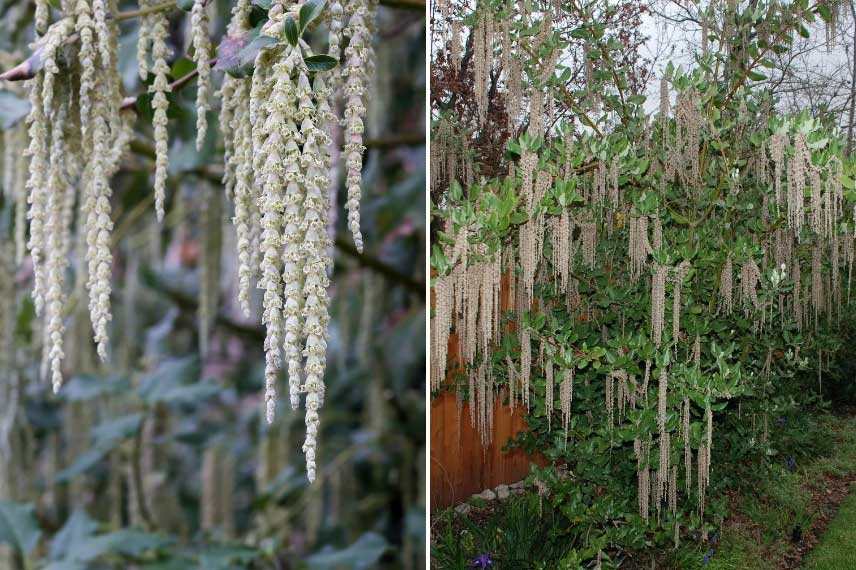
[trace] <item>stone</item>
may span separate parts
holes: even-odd
[[[455,512],[459,514],[460,515],[465,516],[469,514],[472,508],[469,504],[465,503],[463,503],[455,507]]]
[[[510,489],[508,485],[502,484],[495,488],[495,492],[498,499],[501,500],[507,499],[510,495]]]
[[[478,494],[473,495],[473,499],[480,499],[488,501],[493,501],[496,497],[495,493],[491,489],[487,489],[482,492]]]

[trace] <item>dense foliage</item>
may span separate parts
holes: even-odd
[[[0,37],[2,68],[13,72],[0,85],[3,168],[2,233],[0,411],[0,568],[336,568],[345,560],[362,567],[415,568],[424,557],[424,233],[424,19],[420,11],[377,6],[351,2],[347,13],[335,2],[281,3],[179,2],[94,2],[37,3],[47,10],[47,28],[32,32],[45,15],[29,2],[0,2],[6,33]],[[325,406],[308,427],[318,448],[305,445],[304,413],[291,413],[285,372],[265,370],[273,290],[285,294],[280,286],[257,288],[260,242],[267,239],[267,253],[281,253],[279,235],[284,191],[307,198],[286,213],[300,212],[301,259],[310,260],[301,283],[307,327],[292,342],[323,336]],[[247,87],[259,52],[266,65],[264,89],[301,91],[300,99],[254,98],[255,124],[248,118],[248,100],[228,91]],[[55,180],[50,187],[33,182],[33,125],[41,121],[56,152],[46,155]],[[55,217],[40,240],[33,238],[33,197],[41,192]],[[286,164],[294,184],[294,122],[299,115],[300,186],[280,184]],[[267,153],[247,155],[247,126],[261,130]],[[362,252],[350,237],[357,217],[355,190],[362,188]],[[81,117],[109,125],[107,141],[80,127]],[[51,64],[38,56],[52,36],[63,39]],[[303,32],[303,39],[269,30],[290,20]],[[90,309],[99,302],[110,307],[94,320],[102,329],[93,340]],[[32,85],[54,80],[54,96],[48,104]],[[45,303],[37,312],[33,275],[41,276]],[[350,202],[351,220],[337,220],[334,204]],[[89,260],[97,262],[97,303],[88,302],[94,285]],[[110,10],[106,18],[93,13],[94,34],[84,17],[101,6]],[[218,65],[199,56],[210,48],[219,44]],[[86,216],[87,199],[98,194],[97,217]],[[352,29],[339,28],[338,53],[328,31],[350,21]],[[81,54],[91,35],[95,67]],[[320,352],[309,350],[298,363],[309,367]],[[81,81],[92,71],[96,87],[81,91]],[[328,90],[319,85],[319,74],[335,74]],[[38,251],[54,263],[33,269]],[[288,146],[289,156],[273,161],[279,143]],[[276,400],[280,409],[270,425],[264,419]],[[274,258],[268,268],[285,271],[284,258]],[[303,449],[318,462],[304,468]],[[374,51],[370,70],[361,56]],[[311,76],[313,93],[302,92]],[[83,112],[85,96],[94,110]]]
[[[585,536],[567,567],[576,568],[587,561],[603,565],[615,549],[704,535],[724,512],[715,492],[721,452],[759,461],[777,453],[770,439],[771,423],[818,400],[834,353],[842,346],[854,252],[854,169],[840,132],[803,113],[782,116],[763,86],[771,54],[787,52],[795,34],[808,34],[807,23],[834,19],[837,2],[713,2],[701,6],[703,39],[689,68],[669,65],[662,72],[659,106],[631,80],[635,69],[607,24],[616,8],[612,3],[569,1],[540,5],[482,1],[471,11],[447,14],[451,29],[462,30],[472,45],[473,90],[478,108],[509,108],[508,125],[522,133],[507,142],[500,165],[472,151],[488,116],[482,113],[477,130],[462,129],[453,111],[435,107],[431,133],[442,141],[432,152],[432,183],[436,188],[432,222],[442,228],[432,243],[435,303],[432,319],[432,388],[455,390],[469,402],[471,421],[489,435],[495,397],[526,410],[530,430],[516,443],[568,466],[568,476],[558,476],[550,466],[536,475],[549,489],[549,499]],[[586,82],[573,89],[571,53],[585,53]],[[452,329],[459,342],[454,362],[445,361]],[[556,31],[569,18],[579,23],[568,35]],[[451,53],[454,40],[434,42]],[[563,117],[555,111],[560,104],[573,113]]]

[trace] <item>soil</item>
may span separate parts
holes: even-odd
[[[856,483],[856,479],[850,478],[839,478],[827,476],[823,484],[812,490],[813,502],[818,508],[811,528],[803,530],[801,540],[795,544],[792,543],[779,565],[779,570],[797,570],[801,567],[803,559],[819,541],[829,524],[836,515],[841,504],[851,491],[851,486]]]

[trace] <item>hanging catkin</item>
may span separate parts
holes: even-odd
[[[793,230],[798,238],[804,221],[804,191],[806,184],[806,179],[812,166],[810,153],[806,145],[804,136],[799,132],[794,138],[793,154],[788,162],[787,173],[787,207],[789,228]]]
[[[654,272],[652,277],[651,294],[651,301],[652,303],[651,316],[652,340],[657,347],[661,344],[662,336],[664,325],[665,303],[665,292],[666,280],[668,273],[668,267],[659,264],[654,266]]]
[[[664,366],[660,371],[658,382],[658,428],[661,438],[666,431],[666,421],[668,390],[668,378],[666,370]]]
[[[44,339],[43,362],[49,367],[54,390],[58,390],[62,381],[64,280],[75,203],[79,204],[81,236],[85,236],[86,267],[79,277],[87,282],[90,317],[98,353],[103,360],[107,358],[108,326],[111,316],[110,302],[112,257],[111,248],[112,227],[109,180],[116,169],[130,137],[130,121],[119,116],[121,95],[114,53],[117,46],[115,22],[107,19],[105,2],[81,0],[72,5],[65,3],[62,7],[62,17],[47,28],[37,44],[42,67],[29,85],[31,106],[27,121],[30,140],[26,153],[31,161],[26,184],[30,238],[28,243],[34,272],[33,298],[37,314],[44,317],[42,328]],[[19,243],[23,243],[23,213],[18,210],[16,234]],[[80,41],[66,47],[74,32]],[[67,65],[75,57],[80,65]]]
[[[363,239],[360,227],[360,200],[361,194],[363,154],[365,148],[363,144],[364,120],[366,112],[367,86],[369,74],[374,69],[374,51],[372,43],[372,32],[375,17],[377,0],[354,0],[347,3],[346,11],[349,16],[348,26],[344,30],[344,35],[351,39],[345,51],[345,66],[344,70],[346,103],[345,112],[345,138],[344,155],[346,159],[347,175],[346,173],[348,224],[353,236],[355,246],[359,252],[363,252]]]
[[[562,416],[562,423],[566,445],[567,439],[567,435],[571,414],[571,406],[573,401],[574,367],[572,366],[564,369],[562,381],[560,385],[560,397]]]
[[[473,53],[474,87],[473,91],[475,95],[478,115],[480,125],[485,125],[488,105],[488,80],[490,68],[490,50],[488,32],[490,25],[491,15],[489,11],[484,11],[480,14],[477,24],[472,30],[473,38]]]
[[[822,278],[822,268],[821,264],[822,252],[819,245],[815,245],[812,249],[811,274],[811,296],[815,326],[818,327],[819,315],[823,312],[825,307],[824,292],[824,288]]]
[[[594,269],[596,257],[597,239],[598,241],[597,226],[593,220],[590,212],[586,211],[586,215],[577,223],[580,228],[581,249],[582,259],[584,263],[590,269]]]
[[[653,251],[648,239],[648,216],[631,216],[629,222],[629,251],[631,278],[632,283],[637,282],[643,271],[647,263],[647,257]]]
[[[530,336],[528,330],[522,326],[520,328],[520,340],[521,350],[520,354],[521,368],[521,381],[520,385],[521,395],[521,401],[524,407],[529,408],[529,387],[532,362],[531,357],[531,349]]]
[[[757,293],[757,285],[761,276],[760,270],[754,260],[750,258],[744,262],[741,268],[740,277],[740,297],[745,311],[749,315],[750,309],[760,309],[760,302]]]
[[[690,265],[688,261],[684,260],[673,270],[673,319],[672,342],[677,344],[680,334],[681,302],[681,291],[683,280],[689,272]]]
[[[165,209],[164,205],[168,163],[168,147],[167,114],[168,102],[167,95],[171,90],[167,78],[170,71],[167,61],[171,52],[166,43],[168,35],[168,23],[167,16],[161,12],[152,16],[150,35],[152,43],[152,52],[154,81],[148,90],[153,94],[152,100],[154,133],[156,154],[156,167],[154,188],[156,211],[159,222],[163,220]]]
[[[552,417],[554,409],[554,364],[549,360],[544,364],[545,376],[545,398],[546,412],[548,423],[548,431],[551,430]]]

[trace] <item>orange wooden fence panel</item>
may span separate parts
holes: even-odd
[[[458,430],[456,397],[453,392],[445,391],[431,401],[430,416],[430,478],[431,510],[441,509],[461,503],[473,494],[498,485],[516,482],[526,477],[530,472],[530,462],[544,466],[548,461],[540,454],[531,456],[519,449],[503,451],[509,439],[528,428],[520,408],[514,412],[496,396],[494,404],[493,442],[487,447],[482,446],[480,433],[471,425],[469,406],[465,401],[461,414],[460,434]],[[447,382],[451,371],[455,371],[460,363],[457,335],[453,332],[449,339],[447,362]],[[511,306],[508,291],[508,277],[504,274],[501,286],[500,308],[507,311]]]
[[[468,403],[464,404],[461,416],[459,440],[456,425],[456,401],[454,393],[445,392],[431,401],[431,463],[430,467],[431,485],[431,510],[440,509],[461,503],[473,494],[504,483],[511,483],[525,478],[530,472],[530,461],[544,466],[546,459],[540,456],[531,457],[519,449],[502,451],[509,438],[528,428],[519,408],[514,414],[497,398],[495,403],[493,441],[490,446],[483,449],[478,431],[471,426]]]

